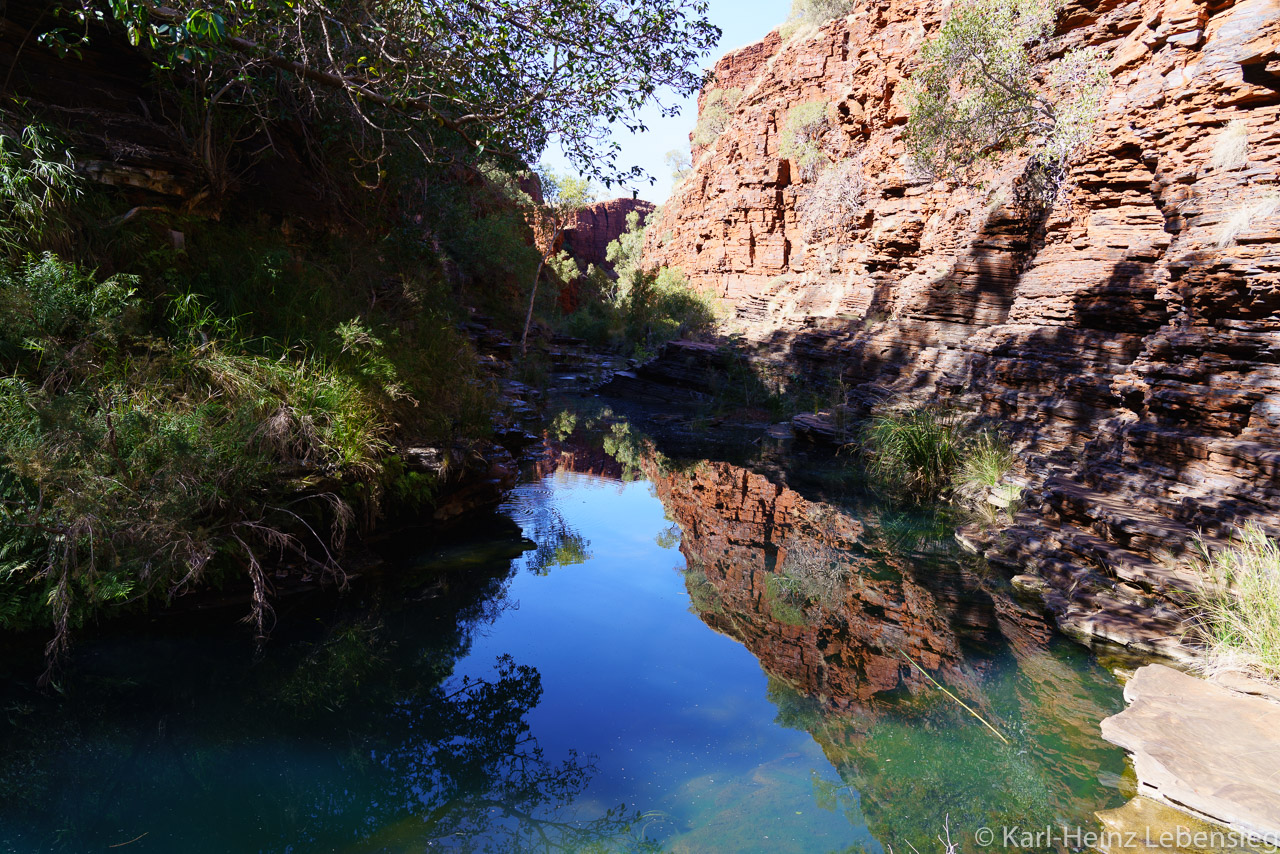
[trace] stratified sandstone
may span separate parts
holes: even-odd
[[[1110,50],[1113,84],[1102,120],[1048,211],[1021,202],[1024,157],[1012,156],[989,171],[979,189],[930,182],[914,173],[904,148],[904,86],[922,43],[941,21],[942,0],[860,0],[849,17],[782,45],[771,39],[725,58],[716,73],[745,90],[725,133],[703,150],[649,232],[646,261],[681,267],[695,284],[716,290],[736,308],[736,326],[756,345],[758,357],[842,382],[850,415],[863,415],[877,408],[943,401],[1005,425],[1017,437],[1033,484],[1017,526],[988,556],[1047,581],[1047,604],[1067,630],[1179,656],[1179,617],[1169,595],[1188,581],[1177,565],[1195,531],[1220,539],[1248,519],[1280,534],[1280,204],[1266,204],[1280,193],[1280,0],[1142,0],[1068,4],[1052,42],[1037,49],[1043,59],[1087,43]],[[815,181],[779,155],[779,133],[794,105],[827,102],[829,153],[850,161],[859,204],[838,223],[811,208]],[[1248,128],[1247,163],[1229,168],[1213,167],[1214,145],[1233,119]],[[1222,245],[1225,224],[1242,225],[1235,240]],[[750,81],[744,57],[758,69]]]
[[[606,257],[608,244],[625,232],[627,216],[634,211],[639,213],[642,223],[656,208],[651,202],[637,199],[620,198],[593,203],[577,213],[574,222],[563,234],[563,248],[584,265],[592,264],[599,268],[613,270]]]

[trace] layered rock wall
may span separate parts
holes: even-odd
[[[915,172],[904,148],[905,86],[922,44],[940,24],[942,0],[860,0],[850,16],[783,44],[774,40],[727,56],[716,73],[745,89],[724,134],[704,149],[648,234],[646,260],[682,268],[695,284],[715,291],[734,306],[736,330],[754,343],[757,359],[839,381],[849,413],[943,401],[1001,424],[1018,439],[1032,486],[1017,526],[989,555],[1048,583],[1048,602],[1065,628],[1146,648],[1169,647],[1179,628],[1168,597],[1189,582],[1180,560],[1195,532],[1222,539],[1247,520],[1280,531],[1280,0],[1142,0],[1068,4],[1053,39],[1035,49],[1041,61],[1086,44],[1109,50],[1112,84],[1102,118],[1048,210],[1025,203],[1024,156],[1009,155],[972,188],[932,182]],[[826,103],[828,168],[809,173],[780,155],[780,134],[792,109],[812,100]],[[1223,157],[1231,133],[1246,140],[1242,156]],[[759,69],[748,83],[744,56]]]
[[[612,269],[607,259],[607,246],[626,231],[628,214],[638,212],[642,221],[654,211],[652,202],[636,199],[619,198],[595,203],[577,212],[573,225],[566,229],[563,238],[564,249],[585,265],[592,264],[599,268]]]

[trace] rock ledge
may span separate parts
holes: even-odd
[[[1280,841],[1280,724],[1280,703],[1235,691],[1155,663],[1139,669],[1124,689],[1129,708],[1101,722],[1103,738],[1132,752],[1140,794],[1244,833]]]

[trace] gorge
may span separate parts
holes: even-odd
[[[1063,629],[1177,657],[1177,615],[1160,602],[1189,584],[1175,567],[1198,532],[1215,543],[1249,521],[1277,533],[1280,343],[1280,207],[1271,204],[1280,172],[1280,7],[1268,0],[1068,3],[1051,40],[1035,49],[1041,61],[1083,44],[1107,49],[1113,82],[1098,126],[1048,207],[1025,200],[1026,157],[1001,160],[969,188],[913,174],[904,143],[907,79],[926,33],[941,19],[947,3],[893,2],[856,3],[849,16],[783,42],[778,32],[717,62],[714,87],[743,91],[721,136],[694,151],[694,167],[647,230],[646,262],[676,266],[724,299],[755,363],[775,377],[818,374],[839,385],[843,398],[828,417],[860,419],[879,409],[938,402],[990,420],[1015,435],[1027,472],[1026,508],[997,542],[975,544],[988,558],[1046,584],[1049,605]],[[812,101],[826,105],[826,146],[835,163],[850,164],[852,201],[834,225],[830,206],[814,208],[825,189],[778,152],[789,111]],[[1214,156],[1229,133],[1248,141],[1238,163],[1222,164]]]
[[[168,6],[10,3],[0,13],[0,65],[9,67],[0,133],[0,633],[0,849],[7,851],[847,851],[1259,851],[1280,840],[1280,788],[1273,783],[1280,693],[1261,667],[1210,660],[1204,600],[1241,598],[1239,579],[1208,576],[1248,538],[1275,565],[1280,524],[1280,0],[989,0],[1016,9],[1051,8],[1049,34],[1024,42],[1032,90],[1052,91],[1055,62],[1085,48],[1102,58],[1106,92],[1084,139],[1059,166],[1028,144],[985,150],[967,175],[923,169],[911,124],[923,51],[972,0],[796,0],[791,20],[697,74],[693,64],[716,40],[697,0],[445,0],[431,4],[214,3]],[[688,161],[666,202],[593,198],[589,179],[626,175],[604,127],[644,125],[637,111],[662,86],[699,98]],[[916,494],[876,470],[875,426],[919,414],[962,435],[938,490]],[[955,472],[983,441],[1008,456],[1008,468],[968,493]],[[575,153],[570,176],[534,164],[556,138]]]

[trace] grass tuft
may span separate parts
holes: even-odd
[[[1224,222],[1218,236],[1217,245],[1218,249],[1224,249],[1234,244],[1240,236],[1249,230],[1257,221],[1274,215],[1280,211],[1280,194],[1271,193],[1251,203],[1243,203],[1233,210]]]
[[[952,483],[958,494],[975,494],[997,488],[1016,464],[1016,457],[1006,441],[993,431],[982,431],[970,437],[966,444],[964,457],[957,469]]]
[[[1204,650],[1203,670],[1210,673],[1231,670],[1243,670],[1273,681],[1280,681],[1280,542],[1270,537],[1258,526],[1250,523],[1240,530],[1232,545],[1212,551],[1202,539],[1197,542],[1197,553],[1190,566],[1204,579],[1192,595],[1196,611],[1192,631]]]
[[[923,409],[910,412],[876,416],[864,433],[863,446],[868,458],[868,469],[873,478],[917,499],[938,497],[950,484],[954,473],[960,465],[966,441],[966,431],[963,423],[954,413],[936,409]]]
[[[1248,164],[1249,138],[1247,122],[1239,119],[1230,121],[1216,139],[1211,157],[1211,164],[1215,171],[1230,171],[1242,168]]]

